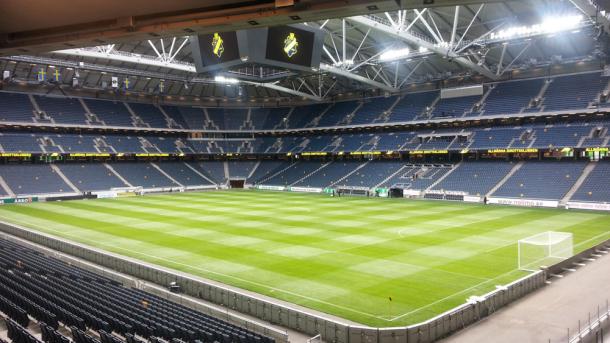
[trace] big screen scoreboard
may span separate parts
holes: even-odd
[[[194,62],[198,72],[219,68],[228,67],[241,63],[241,59],[237,32],[231,31],[229,32],[213,32],[213,33],[190,37],[190,43],[192,50]]]
[[[245,63],[251,63],[275,67],[308,71],[319,68],[324,37],[323,31],[304,25],[286,25],[267,28],[225,32],[214,32],[190,37],[190,40],[197,72],[225,69]]]
[[[270,27],[267,32],[267,37],[265,57],[269,60],[291,64],[294,64],[305,67],[311,67],[313,58],[312,53],[314,49],[315,33],[313,32],[290,26]]]

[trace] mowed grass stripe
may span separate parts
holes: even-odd
[[[1,217],[41,230],[116,252],[207,277],[371,325],[392,326],[418,322],[464,302],[469,295],[481,294],[523,275],[516,267],[516,240],[555,227],[559,230],[576,231],[575,241],[593,244],[604,237],[588,240],[607,231],[610,221],[605,214],[487,206],[431,201],[415,201],[328,197],[320,195],[245,191],[170,194],[121,199],[38,204],[0,208]],[[388,306],[388,296],[393,298],[392,307]]]

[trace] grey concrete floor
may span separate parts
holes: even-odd
[[[598,305],[605,310],[607,301],[610,297],[610,254],[606,254],[596,260],[587,262],[574,272],[566,271],[561,278],[551,278],[551,284],[534,292],[477,323],[441,341],[445,343],[480,342],[509,343],[521,343],[538,342],[551,343],[568,342],[568,327],[571,336],[577,332],[578,321],[585,323],[590,313],[592,319],[597,313]]]

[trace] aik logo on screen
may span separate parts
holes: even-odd
[[[298,47],[299,43],[295,34],[291,32],[285,39],[284,42],[284,51],[289,58],[293,57],[298,51]]]
[[[214,33],[211,45],[212,45],[213,53],[217,58],[221,58],[224,51],[224,42],[222,38],[219,34],[220,33]]]

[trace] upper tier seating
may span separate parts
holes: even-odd
[[[201,313],[153,294],[134,288],[127,288],[116,282],[8,241],[0,239],[0,295],[40,322],[43,337],[46,343],[67,343],[71,341],[61,339],[61,332],[67,332],[63,329],[58,331],[59,323],[69,327],[75,343],[125,343],[121,337],[126,337],[128,342],[139,342],[143,339],[147,339],[151,342],[188,342],[211,343],[215,342],[264,343],[274,343],[273,339],[255,333],[206,314]],[[21,324],[11,320],[7,321],[9,328],[9,337],[15,343],[39,343]],[[121,336],[109,337],[111,332]],[[101,341],[96,338],[99,334]]]
[[[248,109],[234,109],[212,108],[208,108],[207,111],[209,117],[219,129],[224,130],[240,130],[244,126],[248,113]]]
[[[115,126],[132,127],[133,123],[131,115],[125,105],[121,102],[116,102],[103,100],[85,99],[85,102],[90,111],[97,116],[99,120],[103,121],[108,126]]]
[[[124,162],[120,163],[110,163],[110,166],[132,185],[135,186],[141,186],[145,188],[155,188],[174,187],[178,187],[179,185],[173,182],[162,173],[149,163],[142,163]]]
[[[288,118],[287,124],[285,128],[300,128],[304,127],[309,123],[315,118],[319,116],[330,105],[326,104],[312,104],[314,105],[299,106],[295,107],[291,114]]]
[[[17,195],[27,195],[47,193],[73,193],[73,191],[53,169],[47,164],[12,164],[10,165],[0,165],[0,174],[4,180],[9,186],[12,191]]]
[[[358,109],[350,123],[350,124],[354,125],[359,124],[369,124],[374,122],[378,118],[385,112],[389,110],[392,105],[396,102],[397,96],[386,97],[370,99],[364,101],[362,106]]]
[[[453,98],[443,99],[439,100],[435,106],[433,111],[430,117],[437,118],[442,118],[451,117],[453,118],[462,117],[473,108],[474,104],[481,99],[481,96],[477,95],[475,96],[470,96]]]
[[[610,203],[610,184],[609,180],[610,172],[610,163],[607,161],[599,162],[595,163],[594,169],[589,174],[583,183],[569,200],[576,201],[599,202]]]
[[[85,110],[78,99],[61,97],[35,96],[35,99],[39,106],[39,108],[52,118],[55,123],[70,124],[87,124],[85,114]]]
[[[492,195],[500,197],[559,200],[567,193],[581,175],[586,163],[582,162],[546,162],[532,161],[526,163],[518,170]]]
[[[0,121],[30,122],[34,122],[34,109],[30,100],[26,94],[0,92]]]
[[[353,112],[359,106],[359,102],[355,101],[347,101],[343,102],[338,102],[332,105],[324,114],[316,126],[320,127],[334,126],[345,120],[345,118]]]
[[[180,113],[179,107],[175,106],[160,106],[163,110],[168,116],[171,119],[177,124],[177,128],[187,129],[191,128],[189,126],[182,116],[181,111]]]
[[[179,128],[199,130],[226,130],[278,129],[400,122],[448,117],[503,115],[549,111],[575,110],[598,106],[608,106],[609,102],[599,97],[608,87],[610,78],[602,76],[600,72],[551,77],[548,81],[542,78],[535,79],[508,81],[484,85],[488,97],[471,96],[440,100],[439,91],[426,91],[396,96],[369,98],[362,100],[350,100],[338,102],[279,108],[203,108],[167,105],[160,107],[151,104],[133,103],[96,99],[83,99],[86,106],[98,119],[88,116],[78,99],[53,96],[34,95],[35,101],[48,118],[34,113],[34,106],[26,94],[5,92],[0,92],[0,121],[37,122],[54,122],[60,124],[99,125],[131,127],[136,126],[159,128]],[[545,85],[549,85],[545,92],[541,93]],[[133,118],[127,106],[134,112]],[[319,117],[319,123],[313,120]]]
[[[589,73],[580,75],[566,76],[553,78],[543,97],[542,110],[546,112],[549,111],[559,111],[575,109],[584,109],[588,107],[590,103],[596,100],[599,95],[608,85],[608,77],[600,77],[600,73]]]
[[[117,176],[108,169],[101,163],[80,163],[78,164],[58,164],[58,166],[64,175],[82,192],[106,190],[116,187],[126,187],[127,185],[120,180]]]
[[[285,107],[281,108],[255,108],[251,109],[251,118],[252,124],[254,129],[260,129],[269,130],[282,127],[282,123],[286,120],[291,108]]]
[[[531,100],[536,97],[542,88],[545,81],[542,79],[536,79],[532,80],[516,81],[495,84],[494,88],[485,100],[482,108],[482,112],[485,116],[490,115],[509,114],[520,113],[523,108],[527,107]]]
[[[205,125],[205,118],[203,110],[201,108],[187,107],[174,107],[177,111],[177,116],[178,117],[174,117],[175,113],[171,116],[179,123],[183,125],[185,129],[204,129]],[[169,115],[172,110],[168,110],[170,111],[166,111]]]
[[[455,191],[460,191],[479,196],[484,196],[508,174],[515,164],[508,162],[463,162],[445,178],[433,188],[434,190]]]
[[[406,95],[395,105],[387,122],[398,122],[411,121],[415,119],[419,116],[431,106],[435,99],[439,97],[439,91],[431,91],[429,92],[415,93]]]
[[[133,112],[152,128],[164,128],[168,127],[166,119],[162,112],[155,106],[151,104],[137,103],[128,103]]]

